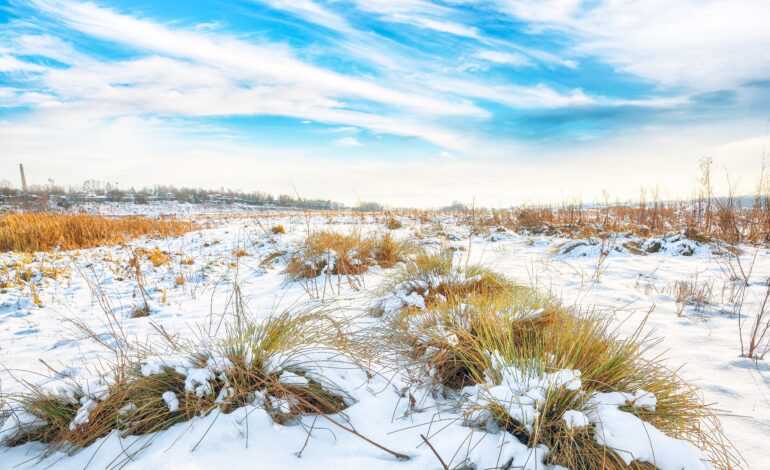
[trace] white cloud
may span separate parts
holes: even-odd
[[[347,76],[308,64],[294,58],[287,48],[273,44],[254,44],[228,36],[189,30],[175,30],[148,20],[141,20],[89,4],[38,0],[34,3],[48,13],[56,16],[73,28],[97,37],[129,45],[144,50],[194,61],[211,66],[226,68],[230,74],[241,79],[250,79],[265,83],[300,87],[333,96],[355,97],[431,115],[467,115],[483,117],[489,114],[467,101],[449,101],[419,93],[400,90],[370,81]]]
[[[440,124],[439,120],[446,116],[460,116],[482,119],[492,116],[463,96],[425,89],[424,83],[414,79],[399,80],[389,76],[382,85],[377,79],[348,76],[300,61],[286,46],[268,43],[255,44],[226,34],[195,30],[174,29],[149,20],[138,19],[90,4],[40,0],[34,3],[43,11],[82,33],[142,50],[148,56],[139,59],[103,62],[76,53],[70,46],[55,38],[47,36],[22,36],[16,40],[25,49],[69,63],[70,68],[35,68],[41,74],[37,84],[57,95],[74,111],[90,117],[147,113],[194,116],[215,115],[278,115],[334,124],[361,126],[376,132],[421,138],[441,146],[467,145],[469,136]],[[313,2],[293,1],[282,3],[297,8],[302,7],[312,11]],[[23,63],[9,61],[7,67],[32,67]]]
[[[691,91],[704,91],[739,86],[752,80],[765,79],[770,75],[770,55],[766,52],[770,39],[770,28],[767,20],[770,16],[770,2],[750,0],[649,0],[645,1],[623,0],[588,2],[577,0],[501,0],[500,7],[515,17],[534,23],[537,28],[556,29],[570,36],[575,42],[576,51],[586,55],[597,56],[621,70],[667,86],[685,88]]]
[[[0,72],[39,72],[45,69],[44,67],[24,61],[19,60],[15,57],[9,54],[0,54]]]
[[[431,85],[437,89],[457,93],[467,96],[498,102],[516,108],[553,108],[588,105],[599,103],[594,98],[587,96],[581,89],[575,89],[566,94],[560,93],[546,85],[540,84],[532,86],[498,85],[486,83],[475,83],[466,81],[437,77]]]
[[[476,55],[479,59],[498,64],[502,64],[516,67],[520,67],[533,65],[529,58],[522,54],[496,51],[492,50],[485,50],[477,53]]]
[[[50,34],[22,34],[13,38],[12,43],[13,54],[22,55],[36,55],[50,58],[66,64],[85,62],[89,60],[87,56],[76,51],[72,46],[61,39]]]
[[[417,70],[401,75],[386,75],[381,85],[377,79],[351,77],[300,61],[286,46],[268,43],[257,44],[222,33],[172,28],[158,23],[121,14],[92,4],[35,0],[39,8],[73,28],[86,34],[142,50],[147,56],[132,60],[102,62],[75,52],[71,46],[54,37],[25,35],[15,41],[26,49],[72,64],[69,68],[46,68],[37,83],[65,105],[65,111],[86,120],[151,113],[166,116],[276,115],[332,124],[368,128],[371,132],[421,138],[439,146],[463,152],[473,148],[473,135],[468,130],[440,123],[444,117],[489,118],[491,114],[474,104],[471,99],[480,98],[518,107],[553,107],[592,103],[579,89],[563,95],[543,85],[529,87],[499,86]],[[425,14],[445,14],[448,9],[421,2],[376,3],[388,14],[401,14],[412,9]],[[309,0],[271,0],[275,5],[312,16],[321,7]],[[487,51],[487,59],[513,61],[514,55]]]
[[[447,19],[455,12],[449,8],[438,5],[429,1],[419,0],[354,0],[357,7],[363,11],[376,14],[386,21],[397,23],[409,24],[423,28],[469,38],[480,38],[478,29]]]
[[[339,146],[346,147],[357,147],[362,146],[362,143],[355,138],[347,136],[349,137],[343,137],[335,140],[334,143]]]
[[[195,25],[194,28],[197,30],[215,30],[220,28],[223,26],[218,22],[203,22]]]
[[[292,12],[307,21],[321,25],[334,30],[341,31],[351,32],[355,29],[348,23],[346,19],[312,0],[257,0],[268,4],[272,7],[278,9]]]

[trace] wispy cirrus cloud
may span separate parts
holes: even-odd
[[[48,35],[25,34],[12,40],[26,53],[49,57],[68,64],[68,68],[44,68],[18,60],[13,64],[15,68],[27,67],[41,73],[38,83],[71,108],[100,110],[105,114],[151,113],[190,116],[269,115],[305,118],[322,122],[360,126],[374,132],[421,138],[443,147],[467,150],[472,138],[467,131],[442,123],[442,118],[458,116],[474,119],[488,119],[492,114],[473,103],[472,98],[499,99],[501,103],[530,106],[540,98],[544,106],[567,105],[581,99],[572,92],[563,96],[546,86],[518,87],[506,97],[501,95],[514,89],[483,91],[484,85],[462,80],[446,81],[434,70],[422,70],[416,75],[384,76],[382,85],[377,78],[346,75],[299,60],[291,49],[281,44],[266,42],[254,43],[223,33],[171,27],[154,21],[127,15],[89,3],[37,0],[33,3],[38,10],[79,33],[138,50],[151,56],[114,61],[104,61],[78,53],[69,44]],[[310,0],[274,0],[272,5],[310,16],[338,30],[348,30],[347,22]],[[416,9],[424,13],[436,14],[445,10],[419,2],[386,6],[386,12],[393,15]],[[368,8],[381,7],[370,2]]]
[[[0,111],[3,137],[13,139],[18,158],[78,158],[98,160],[97,153],[115,154],[109,142],[131,139],[153,156],[178,162],[198,155],[196,145],[213,155],[216,149],[265,161],[269,153],[252,151],[269,146],[276,154],[307,163],[313,155],[332,160],[334,155],[359,156],[360,175],[369,175],[366,165],[404,164],[416,160],[420,169],[450,162],[457,172],[454,184],[463,180],[461,168],[479,170],[482,161],[514,171],[528,153],[589,159],[572,147],[645,132],[678,133],[688,136],[718,135],[719,117],[729,112],[734,123],[759,122],[759,131],[751,127],[742,134],[735,126],[725,140],[755,143],[756,132],[764,132],[762,112],[770,73],[770,62],[762,48],[770,39],[762,19],[768,6],[746,1],[591,1],[569,0],[479,2],[475,0],[254,0],[242,4],[192,8],[183,2],[116,1],[13,0],[8,18],[0,18]],[[622,145],[600,145],[601,152],[616,152]],[[698,126],[699,133],[683,132]],[[56,128],[56,139],[47,137]]]
[[[590,2],[583,0],[502,0],[497,3],[501,10],[527,23],[532,30],[558,31],[568,36],[579,54],[598,57],[625,72],[668,86],[678,86],[699,91],[738,86],[755,79],[770,76],[770,57],[765,51],[770,41],[770,30],[767,26],[767,20],[770,16],[770,3],[747,0],[653,0],[641,2],[630,0]]]
[[[334,141],[336,145],[344,147],[358,147],[363,144],[354,137],[348,136],[337,139]]]

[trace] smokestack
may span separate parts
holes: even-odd
[[[24,171],[23,164],[19,164],[21,178],[22,190],[25,194],[28,191],[26,179]]]

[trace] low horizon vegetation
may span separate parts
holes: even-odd
[[[34,252],[56,250],[69,250],[123,244],[134,238],[145,236],[152,238],[158,238],[182,235],[190,231],[202,228],[199,224],[168,218],[154,219],[137,216],[111,218],[100,215],[20,212],[0,215],[0,252]]]

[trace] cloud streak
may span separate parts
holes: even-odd
[[[344,0],[255,0],[231,11],[192,11],[182,2],[128,4],[54,0],[14,3],[0,33],[0,119],[20,158],[67,158],[110,150],[77,137],[84,132],[103,144],[103,136],[142,142],[142,150],[168,162],[199,155],[188,144],[197,141],[209,155],[228,152],[263,162],[270,158],[265,146],[304,164],[319,154],[325,161],[355,156],[363,176],[365,165],[408,165],[427,170],[437,163],[453,167],[455,184],[461,184],[463,170],[495,165],[512,172],[526,163],[526,152],[596,161],[574,149],[589,141],[610,153],[622,147],[603,144],[609,140],[654,130],[663,135],[695,129],[718,129],[725,114],[748,126],[744,133],[736,130],[714,145],[721,149],[735,141],[754,143],[763,129],[762,107],[770,103],[762,84],[770,80],[770,57],[763,51],[770,38],[762,19],[770,15],[769,7],[761,2],[710,0],[633,2],[629,0],[589,2],[577,0],[512,1]],[[47,143],[53,128],[66,151]],[[547,139],[553,148],[541,147]]]

